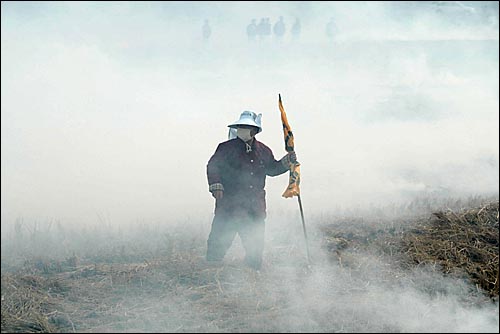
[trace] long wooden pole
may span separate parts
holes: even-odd
[[[305,239],[308,262],[310,265],[311,263],[311,259],[309,250],[308,239],[306,229],[304,216],[301,198],[300,194],[297,195],[300,210],[302,222],[303,231]]]

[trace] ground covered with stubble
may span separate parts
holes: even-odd
[[[498,200],[466,203],[468,207],[443,210],[427,214],[380,218],[373,216],[356,217],[336,216],[308,217],[312,264],[308,263],[300,224],[283,226],[273,223],[273,217],[269,217],[264,266],[259,273],[245,267],[242,260],[244,253],[237,239],[222,264],[208,264],[204,259],[208,226],[201,228],[195,222],[178,224],[144,223],[126,229],[103,225],[82,229],[66,229],[61,223],[33,224],[19,220],[7,238],[2,233],[1,332],[489,332],[498,330]]]

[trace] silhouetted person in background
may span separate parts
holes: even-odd
[[[249,42],[250,41],[255,41],[257,34],[257,30],[256,19],[252,19],[251,23],[248,25],[246,30]]]
[[[268,37],[271,36],[271,26],[272,26],[270,22],[270,18],[265,18],[264,27],[264,36]]]
[[[295,40],[299,39],[301,31],[301,24],[299,18],[296,18],[296,19],[292,27],[291,32],[292,35],[294,40]]]
[[[337,28],[333,18],[332,17],[328,23],[327,22],[326,29],[326,33],[327,37],[329,40],[333,40],[335,37],[337,30]]]
[[[281,42],[285,33],[285,25],[283,20],[283,16],[280,16],[279,21],[275,23],[274,28],[273,26],[273,31],[275,35],[278,42]]]
[[[207,41],[210,37],[211,33],[211,29],[208,22],[208,19],[205,19],[204,26],[203,24],[202,31],[202,35],[204,40]]]
[[[265,18],[261,18],[261,19],[258,25],[257,26],[257,35],[258,35],[260,40],[262,40],[263,39],[265,35],[266,25]]]

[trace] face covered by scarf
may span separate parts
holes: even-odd
[[[247,142],[253,138],[253,136],[251,133],[252,129],[244,128],[237,128],[237,137],[244,141],[245,142]]]

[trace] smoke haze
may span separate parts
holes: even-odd
[[[272,148],[277,159],[284,154],[277,99],[280,92],[296,139],[296,150],[302,165],[302,193],[310,211],[328,211],[335,205],[346,208],[350,206],[405,201],[422,194],[465,195],[498,194],[498,5],[494,3],[458,3],[439,6],[433,3],[331,3],[327,2],[233,3],[50,3],[28,3],[2,2],[2,222],[19,217],[55,217],[71,220],[95,219],[96,212],[106,212],[118,222],[124,219],[182,217],[188,212],[211,213],[213,202],[207,190],[205,165],[218,143],[226,139],[228,126],[246,108],[263,114],[264,131],[257,137]],[[299,41],[292,41],[289,32],[281,45],[268,41],[249,43],[244,31],[252,18],[270,17],[272,24],[282,15],[289,30],[296,16],[301,18],[302,32]],[[268,179],[269,207],[286,209],[294,204],[279,197],[288,177]],[[336,20],[338,34],[335,44],[327,40],[323,30],[331,16]],[[209,41],[202,41],[201,26],[207,18],[213,31]]]
[[[136,221],[158,223],[168,231],[168,224],[192,223],[202,239],[207,236],[214,205],[206,179],[206,164],[220,142],[227,140],[228,127],[245,109],[263,114],[263,132],[256,137],[271,148],[277,160],[285,154],[277,94],[281,95],[295,138],[296,153],[301,164],[301,194],[307,218],[413,201],[422,197],[499,196],[499,47],[498,2],[54,2],[1,2],[1,220],[2,228],[18,219],[56,219],[68,225],[88,226],[97,222],[133,226]],[[317,314],[337,315],[336,329],[345,321],[347,331],[401,331],[444,332],[498,331],[498,302],[482,309],[466,307],[457,299],[468,288],[422,269],[403,280],[392,278],[381,284],[366,285],[367,278],[383,277],[384,264],[363,253],[359,260],[367,267],[352,277],[337,268],[320,268],[305,281],[297,280],[288,263],[276,261],[274,285],[261,287],[262,303],[275,304],[275,290],[297,307],[292,313],[277,317],[276,330],[325,331]],[[267,241],[276,247],[292,234],[301,243],[300,225],[287,226],[283,213],[297,214],[297,201],[280,197],[288,182],[288,174],[267,179],[268,223]],[[284,40],[247,40],[246,25],[267,16],[273,25],[283,15],[287,30]],[[421,284],[432,284],[447,293],[431,298],[422,293]],[[324,28],[332,17],[338,26],[334,42],[327,39]],[[292,40],[289,31],[297,16],[303,25],[299,40]],[[207,18],[213,31],[208,41],[202,40],[201,27]],[[241,246],[237,241],[226,258],[242,256]],[[241,276],[230,277],[227,284],[244,281]],[[238,301],[245,286],[229,297]],[[297,323],[300,314],[305,322]]]

